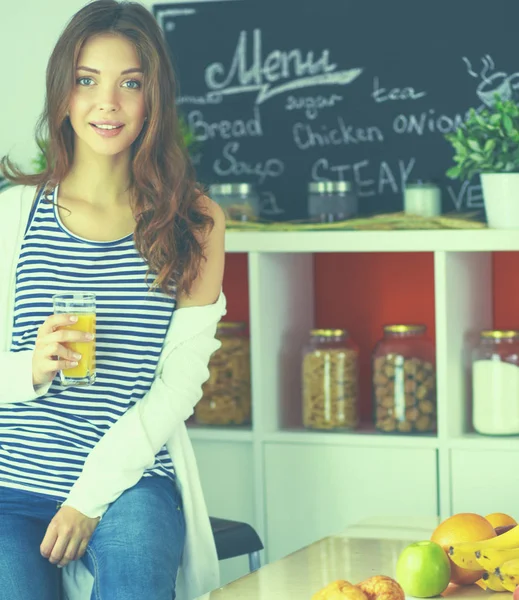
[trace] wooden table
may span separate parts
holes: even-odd
[[[310,600],[314,593],[335,579],[345,579],[355,584],[373,575],[395,576],[396,563],[401,551],[411,542],[429,539],[438,522],[435,517],[416,518],[382,518],[363,521],[339,534],[327,537],[284,558],[269,564],[254,572],[200,597],[199,600]],[[494,594],[473,585],[463,587],[449,586],[441,596],[468,600],[510,600],[511,593]]]

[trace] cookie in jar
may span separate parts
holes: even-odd
[[[359,352],[358,347],[345,329],[315,329],[310,331],[310,340],[303,350],[302,364],[303,422],[304,427],[317,430],[351,430],[356,428],[359,422],[358,403],[358,362]]]
[[[432,432],[436,430],[436,382],[434,344],[426,337],[426,326],[419,324],[393,324],[384,327],[384,336],[376,345],[372,359],[372,381],[374,418],[375,428],[380,431],[390,433],[414,434]]]
[[[250,364],[250,344],[246,329],[246,324],[242,322],[235,322],[223,321],[218,324],[217,337],[221,341],[221,346],[212,356],[209,363],[209,378],[203,387],[203,396],[195,407],[194,416],[196,423],[203,425],[246,425],[251,423],[251,387]]]

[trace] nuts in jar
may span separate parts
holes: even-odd
[[[391,325],[384,328],[384,338],[378,343],[373,356],[373,387],[375,427],[380,431],[398,433],[421,433],[434,431],[436,427],[436,387],[433,345],[424,337],[425,325]]]
[[[358,348],[345,330],[317,329],[310,331],[311,339],[303,352],[302,375],[303,397],[303,424],[306,428],[325,430],[344,430],[356,428],[359,422],[358,407]]]
[[[203,387],[203,397],[195,407],[195,423],[209,425],[238,425],[251,424],[251,389],[250,366],[250,349],[249,340],[245,333],[245,323],[237,322],[219,322],[217,336],[220,340],[222,345],[212,356],[209,363],[210,377]]]
[[[217,183],[210,185],[210,197],[220,205],[228,220],[245,221],[257,220],[260,214],[259,199],[258,193],[254,185],[247,183]]]

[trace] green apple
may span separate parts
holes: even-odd
[[[450,562],[445,552],[439,544],[431,541],[421,541],[409,545],[403,550],[398,559],[396,567],[396,579],[407,595],[422,598],[427,598],[439,595],[447,588],[450,578]]]

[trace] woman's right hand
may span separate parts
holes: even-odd
[[[33,357],[33,387],[49,383],[54,379],[59,370],[76,367],[81,356],[62,344],[69,342],[84,342],[94,339],[83,331],[63,329],[64,327],[74,325],[78,318],[69,314],[53,314],[47,318],[38,330]]]

